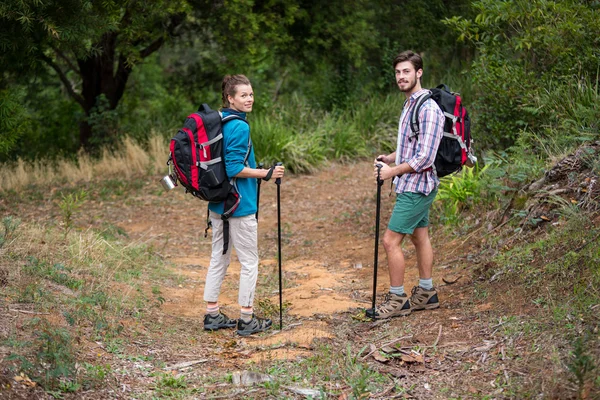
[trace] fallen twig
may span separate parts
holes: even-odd
[[[474,234],[478,232],[484,228],[484,226],[483,225],[476,229],[468,235],[467,236],[464,240],[458,247],[462,247]]]
[[[377,351],[381,350],[382,348],[390,346],[400,341],[406,339],[411,338],[414,336],[410,335],[409,336],[405,336],[398,338],[395,339],[383,345],[378,347],[376,346],[367,354],[363,357],[362,356],[362,360],[366,359],[370,356]]]
[[[208,359],[199,359],[201,360],[196,360],[183,362],[170,366],[163,368],[166,370],[172,370],[185,368],[202,363],[209,361]]]
[[[386,396],[387,396],[388,393],[395,388],[396,384],[396,383],[392,378],[392,384],[386,388],[386,389],[381,392],[375,394],[375,395],[369,397],[374,398],[380,398]]]
[[[409,336],[405,336],[397,338],[387,343],[380,347],[381,348],[390,346],[402,340],[409,339],[410,339],[414,336],[412,335],[407,335]]]
[[[445,284],[450,285],[455,283],[464,276],[462,276],[462,275],[453,280],[448,280],[443,277],[442,276],[442,280]]]
[[[37,312],[25,310],[17,309],[10,309],[9,307],[9,311],[14,312],[18,312],[26,314],[39,315],[49,315],[49,313],[43,312]]]
[[[301,322],[297,322],[299,323],[287,324],[283,329],[284,331],[292,329],[294,327],[303,325],[303,323]]]
[[[490,283],[496,280],[498,276],[499,276],[505,273],[505,271],[503,270],[499,270],[501,271],[496,272],[489,280],[488,282]]]
[[[432,346],[432,347],[436,347],[441,337],[442,333],[442,325],[440,324],[439,326],[439,330],[438,335]]]

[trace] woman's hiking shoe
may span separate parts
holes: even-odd
[[[367,317],[378,319],[384,319],[399,316],[408,316],[411,312],[411,304],[407,295],[406,294],[398,295],[391,293],[387,293],[383,303],[375,308],[375,312],[371,309],[366,310]]]
[[[224,328],[231,328],[236,327],[237,323],[236,319],[230,319],[224,313],[220,313],[215,317],[211,316],[210,314],[206,314],[204,318],[204,330],[208,330],[212,331]]]
[[[439,307],[439,302],[437,292],[433,287],[430,291],[419,286],[417,286],[412,289],[410,300],[410,303],[412,307],[412,310],[428,310],[435,309]]]
[[[251,319],[248,323],[241,319],[238,320],[237,325],[237,334],[244,336],[248,336],[252,334],[261,332],[266,330],[270,328],[272,324],[271,319],[258,318],[254,314]]]

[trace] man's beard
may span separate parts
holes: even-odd
[[[412,91],[416,85],[417,81],[416,77],[415,80],[414,80],[411,85],[409,81],[410,86],[405,89],[403,89],[399,87],[400,91],[404,93],[407,93]]]

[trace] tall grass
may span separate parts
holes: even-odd
[[[161,135],[154,133],[149,139],[147,144],[143,146],[129,137],[125,138],[119,150],[112,152],[105,150],[100,158],[93,158],[82,152],[78,154],[76,161],[62,159],[57,161],[40,160],[33,162],[25,162],[19,159],[16,163],[4,165],[0,170],[0,191],[18,190],[31,185],[42,185],[65,182],[87,182],[97,179],[110,178],[118,176],[128,178],[135,175],[159,173],[166,170],[165,164],[168,157],[168,143]]]
[[[328,161],[352,162],[380,152],[391,152],[395,148],[398,118],[403,104],[403,97],[400,93],[383,97],[374,97],[345,110],[327,112],[315,109],[303,99],[296,97],[268,109],[260,109],[249,116],[252,138],[257,160],[268,166],[280,160],[292,172],[305,173],[314,171]],[[85,153],[78,154],[76,161],[64,160],[53,161],[43,160],[26,163],[20,160],[13,164],[4,165],[0,172],[0,191],[18,190],[31,185],[66,182],[84,182],[111,177],[130,177],[136,175],[150,175],[166,172],[165,164],[168,157],[168,141],[174,132],[162,133],[153,132],[143,144],[130,137],[125,137],[117,151],[104,150],[99,158],[93,158]]]
[[[146,245],[138,241],[125,244],[105,237],[94,230],[62,232],[58,227],[18,221],[11,217],[5,217],[2,222],[5,228],[0,234],[0,271],[4,273],[5,284],[0,286],[0,296],[15,309],[33,309],[36,316],[17,329],[13,323],[6,327],[14,342],[3,366],[25,374],[49,391],[70,392],[89,385],[92,378],[75,366],[86,358],[79,350],[79,344],[91,341],[108,344],[118,338],[124,329],[123,320],[132,318],[140,319],[160,304],[161,299],[144,288],[148,281],[169,282],[172,276],[165,268],[164,262]],[[52,314],[51,318],[42,316]]]
[[[312,108],[300,98],[294,97],[279,105],[251,116],[252,137],[257,157],[267,165],[276,161],[283,161],[287,168],[294,172],[312,172],[325,161],[333,161],[350,162],[370,156],[377,152],[393,151],[395,147],[398,120],[403,104],[403,96],[396,94],[370,98],[347,109],[328,112]]]

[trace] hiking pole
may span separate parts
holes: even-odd
[[[380,219],[381,188],[383,184],[383,180],[381,180],[380,175],[382,164],[376,164],[377,170],[377,189],[376,212],[375,237],[374,256],[374,264],[373,287],[372,303],[371,314],[370,318],[375,319],[376,315],[376,311],[375,307],[376,297],[377,275],[378,261],[378,250]],[[369,312],[366,312],[367,316],[369,316]]]
[[[275,182],[277,186],[277,214],[278,236],[278,257],[279,279],[279,295],[280,317],[280,330],[283,330],[282,315],[282,268],[281,245],[281,224],[280,201],[280,192],[281,178],[277,178]],[[281,166],[282,162],[278,162],[274,165]]]
[[[255,216],[255,217],[258,222],[258,218],[260,203],[260,191],[262,178],[258,178],[257,181],[257,210]],[[263,169],[264,164],[262,163],[258,163],[258,169]]]

